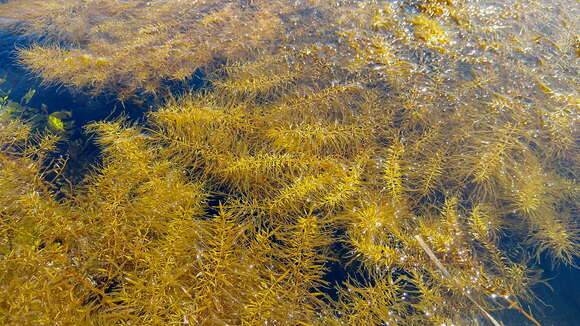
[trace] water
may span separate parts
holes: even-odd
[[[182,179],[171,172],[131,186],[131,174],[164,173],[163,167],[176,164],[188,182],[202,181],[207,188],[206,214],[187,213],[211,224],[225,202],[237,219],[232,227],[250,239],[263,230],[276,229],[272,246],[285,248],[288,234],[276,231],[296,227],[298,214],[311,214],[328,227],[334,260],[312,263],[329,268],[320,278],[332,285],[322,290],[327,303],[345,295],[340,285],[349,280],[363,288],[372,288],[393,276],[406,290],[401,300],[413,303],[397,313],[416,313],[424,318],[431,306],[422,307],[410,276],[423,264],[425,274],[452,288],[455,281],[473,290],[479,302],[506,304],[490,279],[468,280],[478,267],[500,275],[481,236],[494,220],[485,214],[501,216],[498,248],[509,258],[542,271],[542,277],[554,290],[541,283],[530,286],[537,298],[530,300],[534,316],[542,325],[576,325],[580,313],[578,239],[573,237],[555,267],[552,262],[559,253],[556,240],[546,228],[563,224],[578,234],[576,175],[578,170],[578,23],[574,21],[579,3],[573,1],[339,1],[335,5],[316,1],[268,3],[253,0],[225,6],[223,1],[185,3],[178,1],[120,2],[102,6],[97,0],[60,12],[55,2],[54,16],[38,13],[39,19],[21,13],[30,8],[16,6],[11,13],[0,9],[0,27],[14,19],[30,30],[27,37],[7,28],[0,35],[0,86],[12,101],[27,105],[25,118],[38,118],[37,127],[41,132],[57,112],[71,111],[70,122],[62,136],[66,139],[43,165],[65,156],[69,160],[61,175],[47,174],[56,180],[49,186],[62,206],[97,222],[92,228],[106,230],[101,237],[87,232],[88,243],[108,243],[94,248],[79,239],[58,240],[80,251],[68,253],[74,259],[112,248],[121,251],[126,233],[160,248],[167,245],[164,231],[145,229],[132,234],[111,216],[157,217],[160,227],[175,227],[162,218],[170,216],[181,223],[171,209],[191,204],[179,196],[196,192],[185,187],[164,193]],[[152,290],[160,280],[138,268],[129,270],[149,258],[151,266],[160,262],[150,257],[115,266],[127,257],[106,257],[114,263],[94,261],[103,270],[115,270],[115,277],[88,270],[86,278],[109,295],[120,289],[132,290],[136,283],[124,279],[142,273]],[[95,121],[116,121],[125,116],[126,130],[99,144],[84,127]],[[229,294],[241,308],[232,306],[227,297],[205,308],[216,315],[204,321],[228,323],[220,316],[244,314],[244,293]],[[414,233],[421,234],[457,279],[436,278],[439,271],[412,242]],[[273,275],[262,280],[273,288],[292,264],[250,265],[251,272],[231,275]],[[523,315],[512,310],[491,313],[505,325],[533,325]],[[213,240],[201,231],[195,261],[202,262]],[[474,308],[475,313],[457,320],[484,325],[490,322]],[[142,139],[155,140],[148,145],[157,149],[144,154],[125,146],[141,144]],[[498,280],[502,286],[519,294],[518,281]],[[128,183],[127,198],[107,198]],[[142,138],[127,131],[130,125],[142,128]],[[87,302],[101,305],[103,296],[93,294]],[[483,209],[482,223],[478,227],[475,208]],[[143,212],[133,216],[127,210],[142,206]],[[466,298],[449,296],[457,306]],[[37,91],[28,102],[24,97],[31,89]],[[78,216],[63,214],[62,219],[76,221]],[[168,261],[184,258],[172,252]],[[241,221],[256,220],[249,229]],[[404,223],[400,231],[388,223]],[[287,316],[290,324],[300,313]],[[100,184],[87,176],[105,179]]]

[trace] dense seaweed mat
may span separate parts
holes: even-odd
[[[207,1],[15,0],[0,4],[0,27],[28,37],[35,45],[17,49],[20,62],[46,82],[93,94],[106,93],[134,103],[151,93],[167,100],[138,123],[126,118],[91,123],[84,128],[98,144],[102,158],[82,181],[55,188],[53,182],[70,163],[53,153],[65,137],[38,130],[4,112],[0,120],[0,324],[15,325],[475,325],[504,323],[498,311],[515,311],[529,324],[540,324],[529,306],[536,302],[530,288],[542,279],[537,267],[540,261],[577,268],[580,240],[577,216],[578,130],[577,65],[580,52],[577,24],[578,4],[573,1],[332,1]],[[208,86],[189,94],[172,97],[163,86],[166,82],[184,82],[202,70]]]

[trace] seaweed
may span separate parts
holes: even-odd
[[[471,1],[409,1],[402,3],[371,1],[135,1],[46,1],[20,0],[0,3],[0,27],[36,39],[36,44],[17,50],[21,63],[49,84],[54,83],[91,94],[111,93],[137,102],[149,93],[164,100],[137,121],[120,116],[82,126],[97,147],[99,158],[81,180],[70,180],[61,173],[71,161],[50,162],[67,132],[46,132],[11,114],[0,115],[0,323],[8,325],[153,325],[180,324],[211,325],[421,325],[502,323],[502,311],[515,310],[534,325],[542,321],[527,308],[536,303],[531,288],[542,280],[537,270],[544,259],[576,269],[580,250],[580,236],[577,218],[578,123],[575,72],[568,68],[578,59],[565,23],[575,24],[568,16],[549,15],[536,1],[498,3],[492,12]],[[186,80],[203,70],[204,87],[167,95],[163,82]],[[69,112],[53,114],[53,129],[64,131]],[[58,189],[51,175],[69,181],[66,190]],[[567,1],[555,1],[554,10],[565,10]],[[6,99],[1,108],[17,105]],[[342,279],[330,278],[339,269]]]

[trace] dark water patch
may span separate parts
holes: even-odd
[[[45,176],[51,181],[57,192],[66,188],[68,183],[76,184],[82,181],[85,175],[90,172],[90,167],[99,164],[100,150],[93,140],[94,136],[86,133],[84,127],[88,124],[98,121],[110,121],[123,117],[136,124],[144,124],[144,115],[164,103],[165,98],[148,95],[137,96],[130,100],[122,102],[113,93],[94,96],[82,91],[73,90],[57,85],[46,85],[39,77],[28,71],[18,61],[17,52],[19,48],[25,48],[42,41],[33,37],[26,37],[12,34],[5,31],[0,31],[0,77],[3,82],[0,85],[1,94],[8,94],[10,101],[21,104],[26,107],[26,115],[21,117],[27,119],[43,117],[35,120],[47,121],[49,115],[56,112],[67,111],[72,114],[70,120],[72,124],[59,144],[57,151],[47,159],[46,168],[49,172],[55,165],[66,161],[66,168],[58,174],[48,172]],[[205,75],[199,70],[185,82],[174,82],[168,81],[163,84],[161,94],[172,94],[176,96],[201,89],[207,85],[204,81]],[[44,129],[47,125],[40,125],[39,128]]]
[[[26,105],[35,108],[46,106],[49,114],[58,111],[71,111],[76,125],[81,126],[94,121],[109,120],[114,119],[122,115],[133,121],[141,121],[145,113],[164,103],[167,96],[171,94],[175,96],[198,90],[207,86],[204,80],[205,74],[200,70],[196,71],[191,77],[184,82],[165,81],[159,93],[164,95],[156,96],[145,94],[139,94],[128,101],[120,102],[115,93],[104,94],[95,96],[81,90],[71,90],[59,85],[49,85],[43,84],[41,79],[27,70],[18,63],[17,49],[28,47],[39,40],[0,31],[0,77],[6,80],[0,86],[3,91],[10,92],[10,99],[15,102],[19,102],[30,90],[34,90],[35,94]]]
[[[544,256],[541,259],[539,267],[543,269],[543,279],[547,280],[548,286],[544,284],[538,284],[532,289],[543,304],[539,303],[539,314],[538,318],[544,326],[556,325],[561,326],[570,326],[577,325],[578,315],[580,311],[580,273],[580,269],[574,267],[561,265],[556,267],[552,266],[551,260]],[[580,259],[576,257],[575,265],[580,267]]]
[[[48,116],[54,112],[68,111],[73,115],[69,119],[72,123],[59,143],[56,151],[49,156],[44,163],[46,171],[45,178],[49,181],[57,195],[64,193],[71,184],[78,184],[90,170],[91,166],[97,165],[101,152],[92,139],[92,135],[88,135],[84,130],[84,126],[91,122],[116,118],[122,115],[134,120],[139,119],[144,113],[143,108],[132,103],[120,103],[117,99],[110,96],[90,96],[81,92],[75,92],[59,86],[51,86],[43,85],[40,79],[26,70],[18,63],[17,50],[31,45],[31,39],[0,31],[0,77],[3,81],[0,85],[1,94],[8,94],[10,101],[21,104],[25,111],[24,115],[18,115],[23,119],[42,122],[35,125],[42,132],[47,126]],[[27,94],[32,96],[27,98]]]
[[[58,85],[50,86],[44,85],[40,79],[28,71],[18,63],[17,49],[30,46],[32,41],[27,38],[0,31],[0,77],[6,80],[0,86],[4,92],[9,92],[9,96],[12,101],[19,102],[31,89],[36,92],[25,105],[35,108],[45,105],[49,113],[66,110],[73,112],[73,118],[78,124],[83,125],[90,121],[102,120],[110,115],[120,104],[115,98],[103,96],[96,97],[87,95],[81,92],[75,92]],[[129,106],[128,114],[135,114],[136,108]]]

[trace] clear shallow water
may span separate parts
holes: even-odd
[[[134,104],[121,108],[121,103],[111,98],[90,97],[78,92],[73,93],[58,87],[43,88],[31,75],[21,68],[13,65],[14,44],[16,39],[8,34],[2,37],[3,46],[2,59],[6,65],[2,67],[8,72],[7,81],[2,87],[8,87],[13,89],[12,95],[16,101],[23,96],[30,88],[37,89],[37,93],[28,104],[33,107],[39,107],[43,104],[47,105],[50,111],[57,111],[65,109],[73,111],[75,120],[79,128],[89,121],[102,119],[110,115],[110,108],[117,106],[116,112],[128,112],[132,119],[138,120],[144,111],[143,106],[147,109],[148,103],[142,106]],[[553,271],[547,260],[541,262],[540,267],[546,270],[546,277],[556,277],[549,283],[553,285],[555,291],[551,292],[541,285],[537,287],[537,292],[541,300],[554,307],[546,308],[538,307],[539,312],[536,317],[546,325],[575,325],[575,314],[580,310],[578,300],[578,270],[562,267]],[[525,320],[519,319],[511,314],[506,314],[504,321],[510,325],[524,325]],[[537,64],[537,58],[531,55],[524,62],[531,65]],[[560,67],[561,70],[573,74],[575,73],[571,67]],[[490,14],[494,12],[494,5],[489,5]],[[428,62],[431,58],[427,55],[424,59]],[[565,88],[571,85],[560,85]],[[543,309],[545,316],[540,313]],[[507,322],[513,318],[515,321]],[[555,80],[558,76],[552,76]],[[1,77],[4,72],[0,72]]]

